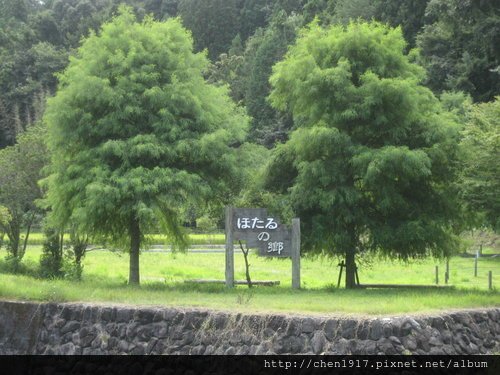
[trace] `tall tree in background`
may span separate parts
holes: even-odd
[[[301,32],[301,36],[282,61],[275,66],[271,81],[273,88],[270,98],[276,109],[291,109],[297,127],[287,143],[277,147],[267,171],[267,187],[290,193],[290,200],[296,215],[301,217],[304,250],[329,254],[342,254],[346,260],[346,288],[355,287],[355,256],[365,250],[379,251],[389,256],[406,259],[431,253],[436,256],[450,254],[454,248],[454,238],[451,232],[451,223],[456,212],[455,198],[447,188],[455,172],[452,161],[457,149],[458,130],[454,118],[443,110],[439,102],[428,89],[420,85],[425,73],[404,54],[406,44],[399,29],[390,29],[378,23],[352,23],[346,27],[334,26],[324,30],[315,23]]]
[[[0,143],[0,148],[14,144],[16,137],[30,126],[40,120],[44,109],[46,96],[52,93],[55,88],[55,79],[52,74],[64,67],[67,61],[67,52],[49,42],[58,38],[48,36],[49,31],[40,31],[38,19],[42,16],[42,4],[36,1],[18,0],[1,0],[0,5]]]
[[[6,233],[9,240],[8,251],[10,256],[18,260],[23,259],[31,227],[41,213],[36,204],[36,200],[41,199],[42,195],[38,182],[42,175],[42,170],[48,163],[47,149],[45,144],[46,130],[38,126],[34,126],[18,137],[16,144],[0,150],[0,209],[3,205],[4,219],[0,221],[0,233]],[[26,230],[24,237],[22,230]]]
[[[143,23],[137,23],[129,10],[122,9],[121,14],[103,28],[99,36],[93,35],[87,38],[60,79],[60,86],[56,96],[49,101],[45,118],[49,131],[49,146],[53,156],[49,183],[48,198],[54,217],[78,224],[81,232],[99,236],[123,247],[128,242],[130,251],[129,283],[139,284],[139,250],[146,233],[160,219],[166,232],[174,238],[179,246],[185,246],[185,238],[179,227],[178,211],[189,203],[222,200],[227,196],[233,176],[237,173],[232,145],[241,141],[245,135],[246,118],[229,99],[225,88],[211,86],[204,81],[202,74],[208,63],[204,55],[192,53],[192,42],[188,34],[178,21],[173,19],[160,23],[146,18]]]
[[[368,21],[374,17],[375,11],[375,7],[372,0],[338,0],[333,2],[333,9],[334,13],[332,19],[334,23],[348,24],[350,21],[354,21],[360,19]]]
[[[66,47],[77,48],[82,37],[88,36],[90,31],[97,31],[103,22],[107,21],[111,17],[112,13],[116,8],[115,6],[116,0],[103,0],[99,1],[85,0],[54,0],[47,4],[47,9],[48,15],[53,18],[57,26],[57,29],[61,36],[61,41]]]
[[[248,42],[246,61],[248,67],[247,71],[245,99],[248,114],[252,117],[249,139],[270,148],[277,142],[286,140],[289,131],[293,123],[291,118],[286,111],[278,111],[269,104],[267,100],[271,88],[269,82],[273,65],[283,58],[289,45],[295,40],[297,31],[302,23],[302,17],[294,15],[288,16],[283,10],[275,15],[268,28],[262,33],[258,34]]]
[[[477,104],[472,109],[469,120],[464,129],[461,144],[462,156],[461,181],[461,187],[463,203],[468,211],[479,217],[480,224],[488,226],[497,232],[500,232],[500,162],[500,97],[497,97],[494,102]]]
[[[408,44],[408,48],[413,48],[416,44],[416,39],[418,34],[422,29],[425,24],[426,18],[425,14],[427,5],[430,0],[373,0],[374,18],[393,27],[401,26],[404,38]]]
[[[220,54],[228,51],[232,41],[239,31],[239,8],[238,0],[181,0],[179,4],[179,13],[185,26],[193,33],[195,44],[195,50],[200,51],[204,49],[208,49],[208,56],[213,60],[217,59]]]
[[[252,36],[257,29],[266,27],[272,12],[272,6],[273,0],[243,0],[240,12],[240,16],[241,22],[239,30],[240,36],[244,42],[251,36]]]
[[[474,1],[450,0],[430,0],[426,12],[429,18],[429,22],[418,37],[418,46],[422,54],[422,63],[429,73],[426,83],[434,92],[440,92],[444,90],[463,91],[468,93],[477,101],[491,101],[500,91],[500,14],[498,4],[496,0]]]
[[[156,19],[161,20],[165,20],[170,17],[174,17],[177,16],[178,10],[178,5],[180,0],[144,0],[144,7],[146,14],[153,14]],[[131,1],[132,5],[138,1]]]

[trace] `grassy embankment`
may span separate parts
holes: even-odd
[[[256,287],[249,289],[245,286],[239,286],[233,290],[227,290],[221,285],[199,285],[185,284],[184,280],[200,278],[222,280],[224,276],[224,253],[194,253],[180,254],[144,252],[141,256],[141,270],[142,284],[139,288],[126,285],[128,270],[128,258],[126,254],[106,251],[90,251],[84,261],[84,276],[81,282],[65,280],[43,280],[28,276],[0,274],[0,299],[104,302],[210,308],[241,311],[334,314],[352,314],[375,315],[438,311],[447,309],[500,306],[500,295],[497,290],[488,291],[487,272],[493,270],[494,285],[500,286],[500,258],[480,258],[478,270],[478,277],[474,277],[474,259],[454,257],[450,262],[450,284],[454,284],[455,289],[439,290],[426,289],[420,290],[347,290],[335,288],[338,275],[337,261],[322,259],[302,259],[302,291],[290,290],[291,264],[290,260],[260,258],[255,254],[250,255],[251,275],[253,280],[280,280],[280,287]],[[406,265],[399,262],[373,259],[370,265],[360,266],[360,278],[362,283],[430,284],[435,283],[435,265],[439,266],[440,285],[444,283],[444,263],[429,259]],[[23,262],[30,268],[36,268],[41,251],[40,247],[30,247]],[[244,279],[244,262],[240,252],[236,252],[235,269],[237,279]]]

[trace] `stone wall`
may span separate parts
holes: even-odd
[[[404,316],[400,317],[366,319],[292,316],[275,314],[257,315],[174,308],[150,308],[72,304],[5,302],[0,302],[0,354],[287,354],[291,353],[318,354],[461,354],[499,353],[500,345],[500,308],[466,311],[419,317]]]

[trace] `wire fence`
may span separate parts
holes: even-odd
[[[446,263],[435,266],[435,280],[436,284],[444,285],[448,284],[463,287],[494,290],[500,285],[500,256],[496,257],[482,257],[478,254],[474,257],[460,258],[456,257]]]

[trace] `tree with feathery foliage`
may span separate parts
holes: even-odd
[[[393,29],[378,23],[359,22],[325,29],[314,23],[302,30],[296,44],[290,48],[284,60],[275,65],[271,81],[273,87],[270,98],[274,108],[292,111],[297,129],[292,133],[289,141],[277,147],[267,170],[266,186],[288,194],[295,214],[301,218],[304,250],[345,256],[346,262],[346,288],[355,287],[355,255],[367,250],[378,251],[389,256],[407,259],[432,253],[437,256],[451,254],[455,243],[451,225],[456,206],[455,196],[449,191],[448,186],[456,171],[453,161],[457,150],[458,129],[453,116],[446,112],[431,92],[420,84],[425,72],[404,53],[406,45],[399,28]]]
[[[86,38],[60,79],[60,85],[55,97],[49,100],[45,116],[49,134],[49,147],[52,154],[51,174],[48,178],[48,202],[52,210],[53,222],[61,226],[68,224],[77,225],[80,231],[124,247],[128,244],[130,252],[129,284],[139,284],[139,251],[148,230],[160,220],[164,229],[178,246],[186,247],[186,239],[179,224],[178,213],[187,203],[225,200],[238,172],[234,148],[245,136],[247,118],[229,99],[226,88],[207,84],[201,75],[209,63],[203,53],[194,54],[191,37],[176,18],[159,23],[147,18],[141,23],[137,22],[129,9],[122,7],[118,16],[103,26],[101,33]]]

